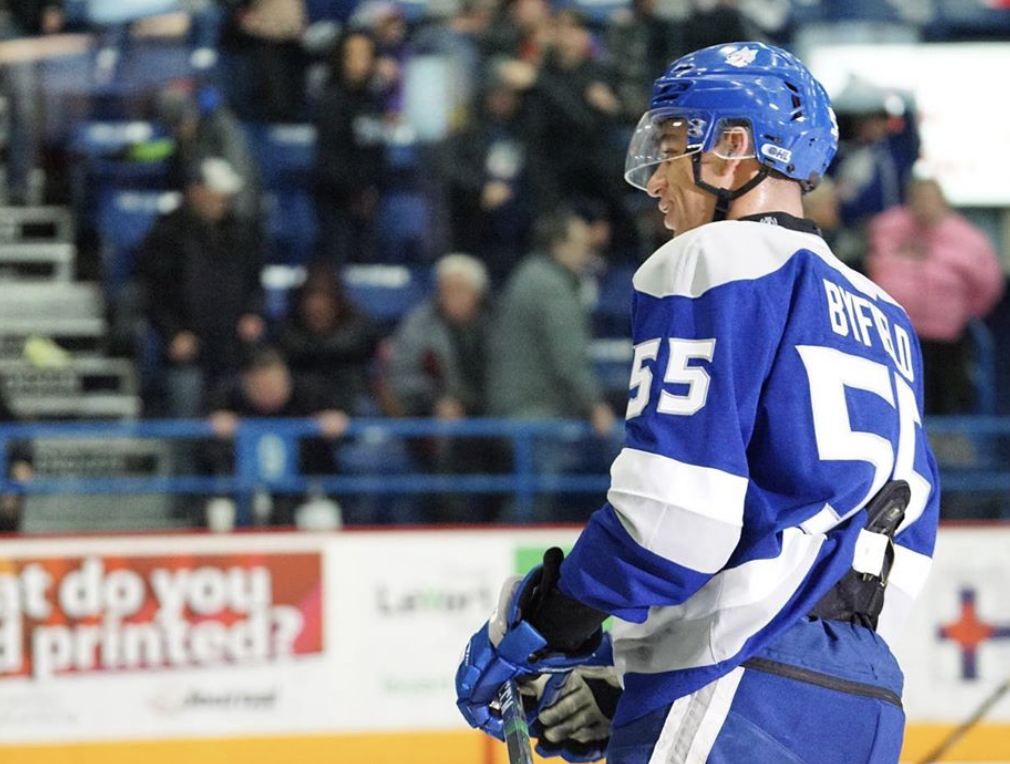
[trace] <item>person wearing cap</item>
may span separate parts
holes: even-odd
[[[171,182],[181,190],[202,161],[210,156],[224,158],[243,179],[243,187],[235,196],[232,204],[234,215],[246,221],[254,222],[261,211],[261,189],[257,165],[240,122],[224,102],[218,90],[210,85],[193,92],[176,86],[169,86],[158,95],[156,106],[157,118],[170,133],[174,144],[170,170]]]
[[[198,414],[204,387],[239,367],[245,348],[258,342],[264,334],[262,295],[259,279],[262,262],[260,243],[253,229],[239,221],[233,213],[234,200],[244,187],[244,181],[227,161],[216,156],[202,160],[187,184],[181,206],[158,219],[142,246],[138,258],[138,275],[146,300],[147,315],[162,344],[166,366],[166,414],[188,418]]]

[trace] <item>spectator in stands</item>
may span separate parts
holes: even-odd
[[[910,184],[907,205],[895,207],[874,218],[870,225],[869,276],[904,306],[920,338],[925,376],[924,407],[927,414],[952,414],[968,412],[972,401],[968,377],[969,349],[965,330],[970,321],[984,317],[992,308],[1004,290],[1005,278],[995,251],[985,234],[951,209],[938,183],[931,179],[917,179]]]
[[[222,47],[231,53],[241,73],[230,78],[231,87],[239,89],[231,100],[244,118],[272,122],[297,122],[304,119],[306,58],[300,42],[307,26],[307,15],[304,0],[229,0],[225,4],[230,10],[222,35]]]
[[[306,280],[294,296],[294,310],[279,330],[277,344],[287,359],[296,382],[308,388],[324,391],[332,407],[349,412],[363,414],[373,410],[369,385],[369,374],[379,341],[379,331],[367,315],[348,298],[333,268],[327,263],[317,263],[310,267]]]
[[[298,469],[301,475],[332,475],[336,470],[334,455],[335,442],[346,431],[349,421],[345,412],[334,408],[327,392],[294,378],[283,356],[273,348],[262,348],[254,353],[239,374],[221,381],[209,397],[207,408],[212,428],[216,438],[204,451],[205,468],[218,475],[233,475],[235,468],[231,440],[243,418],[314,418],[319,427],[320,436],[299,439]],[[287,526],[294,525],[295,509],[305,500],[305,496],[289,495],[273,497],[270,524]]]
[[[35,184],[33,174],[40,164],[41,142],[44,131],[39,71],[34,60],[20,61],[14,60],[0,65],[0,94],[6,101],[10,118],[5,155],[6,175],[6,191],[9,204],[41,204],[41,188]],[[0,5],[0,42],[59,33],[64,26],[63,0],[8,0]]]
[[[35,473],[32,464],[32,449],[30,443],[23,441],[8,442],[6,455],[7,463],[7,480],[23,482],[33,479]],[[0,494],[0,534],[20,532],[23,515],[24,494],[15,490]],[[5,395],[0,390],[0,424],[16,423],[19,419],[9,406]]]
[[[395,335],[387,379],[399,411],[408,416],[430,417],[449,421],[485,415],[485,378],[490,311],[487,298],[488,276],[483,264],[472,256],[458,253],[444,256],[435,264],[436,290],[434,297],[420,305],[404,318]],[[485,438],[436,438],[417,443],[414,451],[426,468],[435,473],[496,472],[496,444]],[[486,497],[454,496],[436,497],[431,518],[438,522],[486,521],[491,519],[496,505]]]
[[[658,0],[632,0],[631,4],[618,12],[606,31],[608,59],[615,73],[615,91],[620,101],[622,118],[633,126],[647,109],[652,84],[657,72],[662,72],[668,63],[687,51],[682,38],[687,25],[676,25],[656,16],[655,10]]]
[[[321,255],[336,267],[352,261],[367,261],[375,258],[375,228],[385,164],[384,122],[385,116],[382,96],[376,87],[377,65],[375,41],[363,32],[350,32],[341,38],[332,57],[330,77],[316,108],[316,124],[318,136],[316,167],[316,202],[319,225]]]
[[[605,400],[590,360],[589,313],[580,300],[580,276],[594,256],[589,225],[575,212],[564,207],[538,220],[536,235],[537,251],[524,260],[510,279],[501,300],[491,336],[487,377],[488,412],[493,416],[528,418],[588,418],[596,435],[603,439],[613,435],[615,415]],[[586,462],[581,458],[585,443],[573,449],[550,443],[537,458],[538,467],[546,472],[563,472]],[[542,520],[562,518],[543,515]],[[537,511],[549,512],[544,506]]]
[[[596,200],[605,204],[616,227],[623,229],[624,192],[612,179],[621,175],[623,159],[614,142],[622,105],[612,87],[612,75],[608,68],[593,59],[590,34],[580,13],[566,8],[555,15],[553,44],[543,67],[532,73],[513,64],[501,71],[513,88],[529,90],[527,112],[530,118],[531,152],[530,166],[533,171],[534,202],[538,209],[546,209],[578,199]]]
[[[486,295],[488,280],[486,269],[480,261],[466,254],[448,254],[435,263],[436,291],[433,298],[421,304],[403,319],[394,338],[392,359],[389,366],[388,380],[402,413],[409,416],[432,416],[444,419],[457,419],[467,416],[478,416],[484,413],[484,376],[487,351],[487,337],[490,315]]]
[[[744,17],[737,6],[737,0],[691,0],[692,9],[690,17],[683,25],[685,51],[692,51],[715,45],[736,42],[742,40],[754,39],[754,35],[746,29]]]
[[[498,57],[537,65],[544,55],[552,34],[551,15],[551,7],[548,0],[504,0],[499,6],[489,25],[483,30],[482,47],[485,58],[490,59]]]
[[[529,135],[520,92],[506,82],[496,71],[492,71],[486,90],[482,95],[480,112],[468,128],[453,136],[448,142],[444,165],[451,213],[453,242],[456,249],[474,253],[486,264],[495,283],[501,283],[527,248],[532,215],[529,193]]]
[[[854,80],[833,100],[839,122],[840,140],[838,155],[830,171],[838,192],[842,222],[848,226],[865,226],[871,217],[903,202],[905,191],[912,176],[912,170],[919,157],[920,142],[915,113],[910,100],[897,93],[886,91],[866,82]]]
[[[141,247],[136,265],[147,303],[148,316],[163,345],[167,367],[166,376],[168,415],[188,418],[198,414],[203,391],[221,377],[231,373],[241,362],[244,349],[259,342],[264,336],[263,298],[259,280],[262,261],[260,242],[253,229],[237,220],[230,210],[234,198],[244,183],[227,161],[214,156],[203,160],[187,186],[182,206],[157,220]]]
[[[375,41],[376,49],[375,87],[383,94],[386,111],[390,114],[400,114],[403,106],[403,76],[412,51],[407,32],[407,27],[401,7],[391,0],[365,0],[356,9],[349,22],[351,29],[366,33]]]
[[[194,93],[187,88],[176,86],[167,87],[158,95],[157,108],[158,119],[170,132],[175,144],[170,166],[170,183],[181,190],[203,160],[210,157],[220,157],[228,161],[243,180],[243,189],[235,195],[232,205],[234,215],[247,224],[258,225],[261,207],[259,175],[256,161],[251,151],[242,125],[223,101],[220,92],[212,86],[206,85]]]
[[[538,220],[536,242],[538,250],[523,261],[510,279],[502,296],[492,334],[487,377],[489,410],[492,415],[527,417],[588,417],[599,434],[608,433],[615,422],[613,413],[604,402],[592,368],[589,353],[589,315],[580,298],[580,277],[594,256],[589,225],[573,210],[563,208]]]

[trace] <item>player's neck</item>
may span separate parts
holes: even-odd
[[[770,212],[784,212],[797,217],[803,217],[804,213],[800,188],[796,182],[772,177],[768,177],[749,192],[732,202],[726,219],[734,220],[753,215]]]

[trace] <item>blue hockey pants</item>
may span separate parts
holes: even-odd
[[[795,625],[742,666],[696,692],[628,724],[612,729],[607,764],[897,764],[902,743],[905,716],[899,703],[903,677],[887,645],[872,631],[852,624],[808,618]]]

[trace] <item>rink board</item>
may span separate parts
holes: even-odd
[[[149,764],[275,764],[282,762],[311,764],[509,764],[504,745],[473,731],[436,733],[392,733],[369,735],[308,736],[285,738],[249,738],[225,740],[185,740],[106,744],[83,744],[60,746],[19,746],[3,749],[4,764],[135,764],[139,761]],[[976,762],[991,764],[1010,764],[1010,725],[984,724],[968,735],[941,760],[948,764]],[[903,762],[917,763],[954,725],[909,725]],[[557,764],[560,759],[535,759]]]
[[[352,764],[505,764],[504,747],[464,728],[453,703],[452,678],[464,641],[494,607],[502,579],[531,565],[548,544],[570,545],[576,534],[570,529],[355,532],[315,535],[250,533],[0,540],[0,761],[29,764],[115,764],[122,762],[209,764],[289,761]],[[908,677],[905,700],[909,722],[905,760],[917,761],[1010,674],[1009,526],[943,528],[938,548],[936,568],[898,652]],[[967,735],[943,761],[1010,762],[1010,696],[992,708],[984,724]]]

